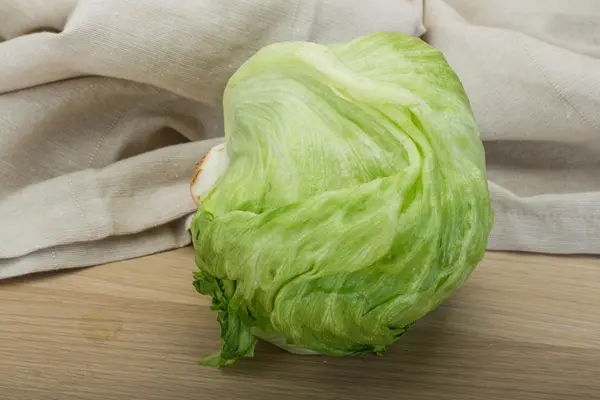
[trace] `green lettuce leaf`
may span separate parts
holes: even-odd
[[[376,33],[347,42],[326,46],[303,42],[281,43],[268,46],[249,59],[231,78],[224,93],[225,138],[228,166],[200,202],[192,227],[198,270],[194,278],[197,291],[213,296],[213,309],[219,312],[223,347],[203,363],[223,367],[240,357],[253,355],[255,332],[279,335],[289,345],[328,355],[341,356],[372,352],[381,354],[415,322],[446,300],[462,284],[483,257],[493,220],[485,170],[484,151],[467,96],[459,80],[440,52],[417,38],[397,33]]]

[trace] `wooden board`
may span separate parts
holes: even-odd
[[[0,283],[0,399],[15,400],[42,399],[180,400],[277,399],[390,399],[533,400],[600,399],[600,259],[577,257],[554,257],[491,253],[458,293],[442,307],[423,319],[383,357],[370,356],[349,358],[291,355],[264,343],[258,346],[255,357],[221,370],[197,366],[196,361],[219,348],[218,329],[214,314],[207,309],[208,300],[192,289],[193,251],[188,248],[134,260],[81,270],[17,279]]]

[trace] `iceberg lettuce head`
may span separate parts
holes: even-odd
[[[224,93],[225,142],[211,151],[197,169],[191,188],[199,206],[191,227],[198,269],[193,280],[198,292],[211,296],[221,329],[222,348],[201,363],[222,367],[243,356],[252,356],[257,336],[293,351],[341,356],[373,352],[380,354],[414,323],[448,298],[461,285],[483,257],[493,219],[486,177],[484,152],[469,101],[458,78],[439,51],[419,39],[399,33],[376,33],[347,42],[325,45],[303,42],[278,43],[265,47],[248,60],[231,78]]]

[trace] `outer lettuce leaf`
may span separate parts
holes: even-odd
[[[202,293],[212,295],[221,325],[223,348],[205,363],[218,366],[225,365],[242,356],[251,356],[254,344],[252,330],[280,334],[290,344],[324,354],[340,356],[370,352],[381,353],[415,322],[443,302],[461,285],[483,257],[493,220],[486,178],[484,152],[469,103],[460,82],[439,51],[416,38],[396,33],[377,33],[348,42],[327,46],[301,42],[274,44],[258,52],[231,78],[224,95],[226,148],[230,164],[201,202],[192,225],[197,266],[196,287]]]
[[[202,365],[220,367],[228,365],[234,362],[237,358],[245,356],[252,356],[256,341],[250,327],[252,322],[248,315],[247,310],[231,310],[228,306],[228,302],[229,298],[235,290],[235,282],[221,279],[206,274],[201,271],[194,274],[194,286],[199,293],[213,296],[213,301],[212,310],[219,312],[218,319],[221,328],[223,344],[222,348],[216,353],[206,358],[199,363]]]

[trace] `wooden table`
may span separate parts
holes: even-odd
[[[169,400],[284,399],[386,399],[533,400],[600,399],[600,259],[577,257],[550,257],[491,253],[453,299],[421,321],[383,357],[368,356],[342,359],[316,356],[293,356],[264,343],[259,345],[254,359],[244,360],[222,371],[195,365],[197,360],[219,348],[218,329],[214,314],[207,309],[208,299],[196,294],[191,285],[193,252],[189,248],[139,259],[86,269],[0,282],[0,400],[56,399]]]

